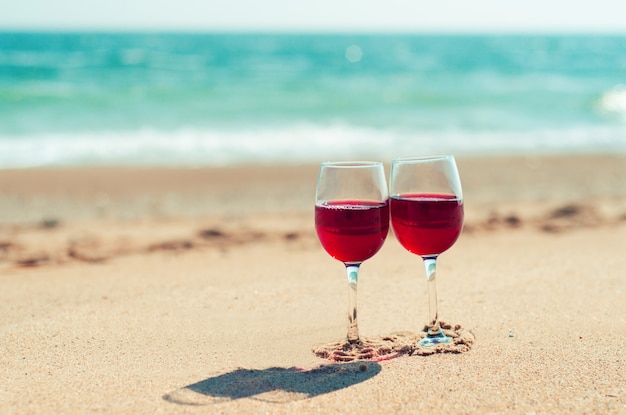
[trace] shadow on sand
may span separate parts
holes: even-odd
[[[377,375],[381,370],[381,366],[375,362],[351,362],[353,363],[325,365],[314,369],[282,368],[274,367],[260,370],[252,369],[238,369],[234,371],[208,378],[164,395],[163,399],[172,403],[184,405],[209,405],[244,398],[249,398],[269,402],[285,403],[309,398],[343,389],[365,381]]]

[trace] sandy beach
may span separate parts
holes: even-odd
[[[347,286],[342,264],[332,259],[320,246],[313,226],[313,201],[318,165],[250,166],[186,169],[146,168],[77,168],[1,170],[0,175],[0,377],[0,414],[72,413],[376,414],[385,413],[514,414],[626,414],[626,155],[572,155],[519,157],[457,157],[464,191],[466,224],[458,243],[440,257],[438,271],[439,308],[442,319],[470,330],[475,340],[470,350],[460,354],[404,355],[393,359],[335,363],[315,356],[314,347],[343,339],[346,328]],[[362,265],[358,299],[361,336],[374,337],[421,331],[427,316],[426,284],[420,260],[403,249],[391,234],[380,252]]]

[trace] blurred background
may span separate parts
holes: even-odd
[[[517,6],[495,1],[465,2],[458,0],[440,2],[370,1],[303,1],[267,0],[263,2],[181,0],[168,4],[136,0],[95,3],[76,0],[25,0],[5,4],[0,19],[0,168],[103,165],[154,166],[213,166],[251,163],[272,164],[316,163],[323,160],[369,158],[388,160],[396,156],[442,152],[463,155],[622,153],[626,152],[626,3],[608,0],[575,2],[530,0]]]

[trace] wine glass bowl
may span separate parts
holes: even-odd
[[[388,203],[369,201],[346,200],[324,202],[315,206],[316,229],[319,239],[323,247],[331,256],[345,264],[360,263],[372,257],[382,246],[389,230],[389,207]],[[387,217],[387,223],[383,222]]]
[[[449,249],[455,243],[462,231],[464,215],[463,198],[460,179],[454,156],[404,157],[393,160],[390,177],[390,208],[391,224],[394,234],[401,245],[410,252],[420,256],[423,260],[426,271],[429,295],[429,316],[427,336],[419,342],[420,346],[428,347],[451,342],[450,338],[443,333],[440,326],[437,307],[436,278],[436,262],[439,255]]]
[[[391,203],[394,212],[392,217],[394,234],[402,246],[409,251],[422,257],[436,256],[448,250],[457,240],[462,230],[464,213],[462,200],[453,195],[445,194],[413,194],[409,193],[391,197]]]
[[[380,250],[387,236],[389,227],[389,201],[384,169],[381,162],[362,162],[326,162],[321,164],[316,189],[315,212],[315,225],[317,234],[323,248],[334,258],[342,262],[346,267],[349,289],[348,330],[347,339],[349,343],[359,343],[356,298],[359,269],[362,262],[370,258]]]

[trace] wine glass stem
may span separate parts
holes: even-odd
[[[357,319],[357,295],[358,275],[360,263],[346,264],[349,293],[349,299],[347,337],[348,342],[352,344],[359,342],[358,326]]]
[[[436,279],[436,264],[437,256],[423,257],[423,261],[425,268],[428,287],[429,305],[428,332],[429,337],[437,336],[442,336],[438,314]]]

